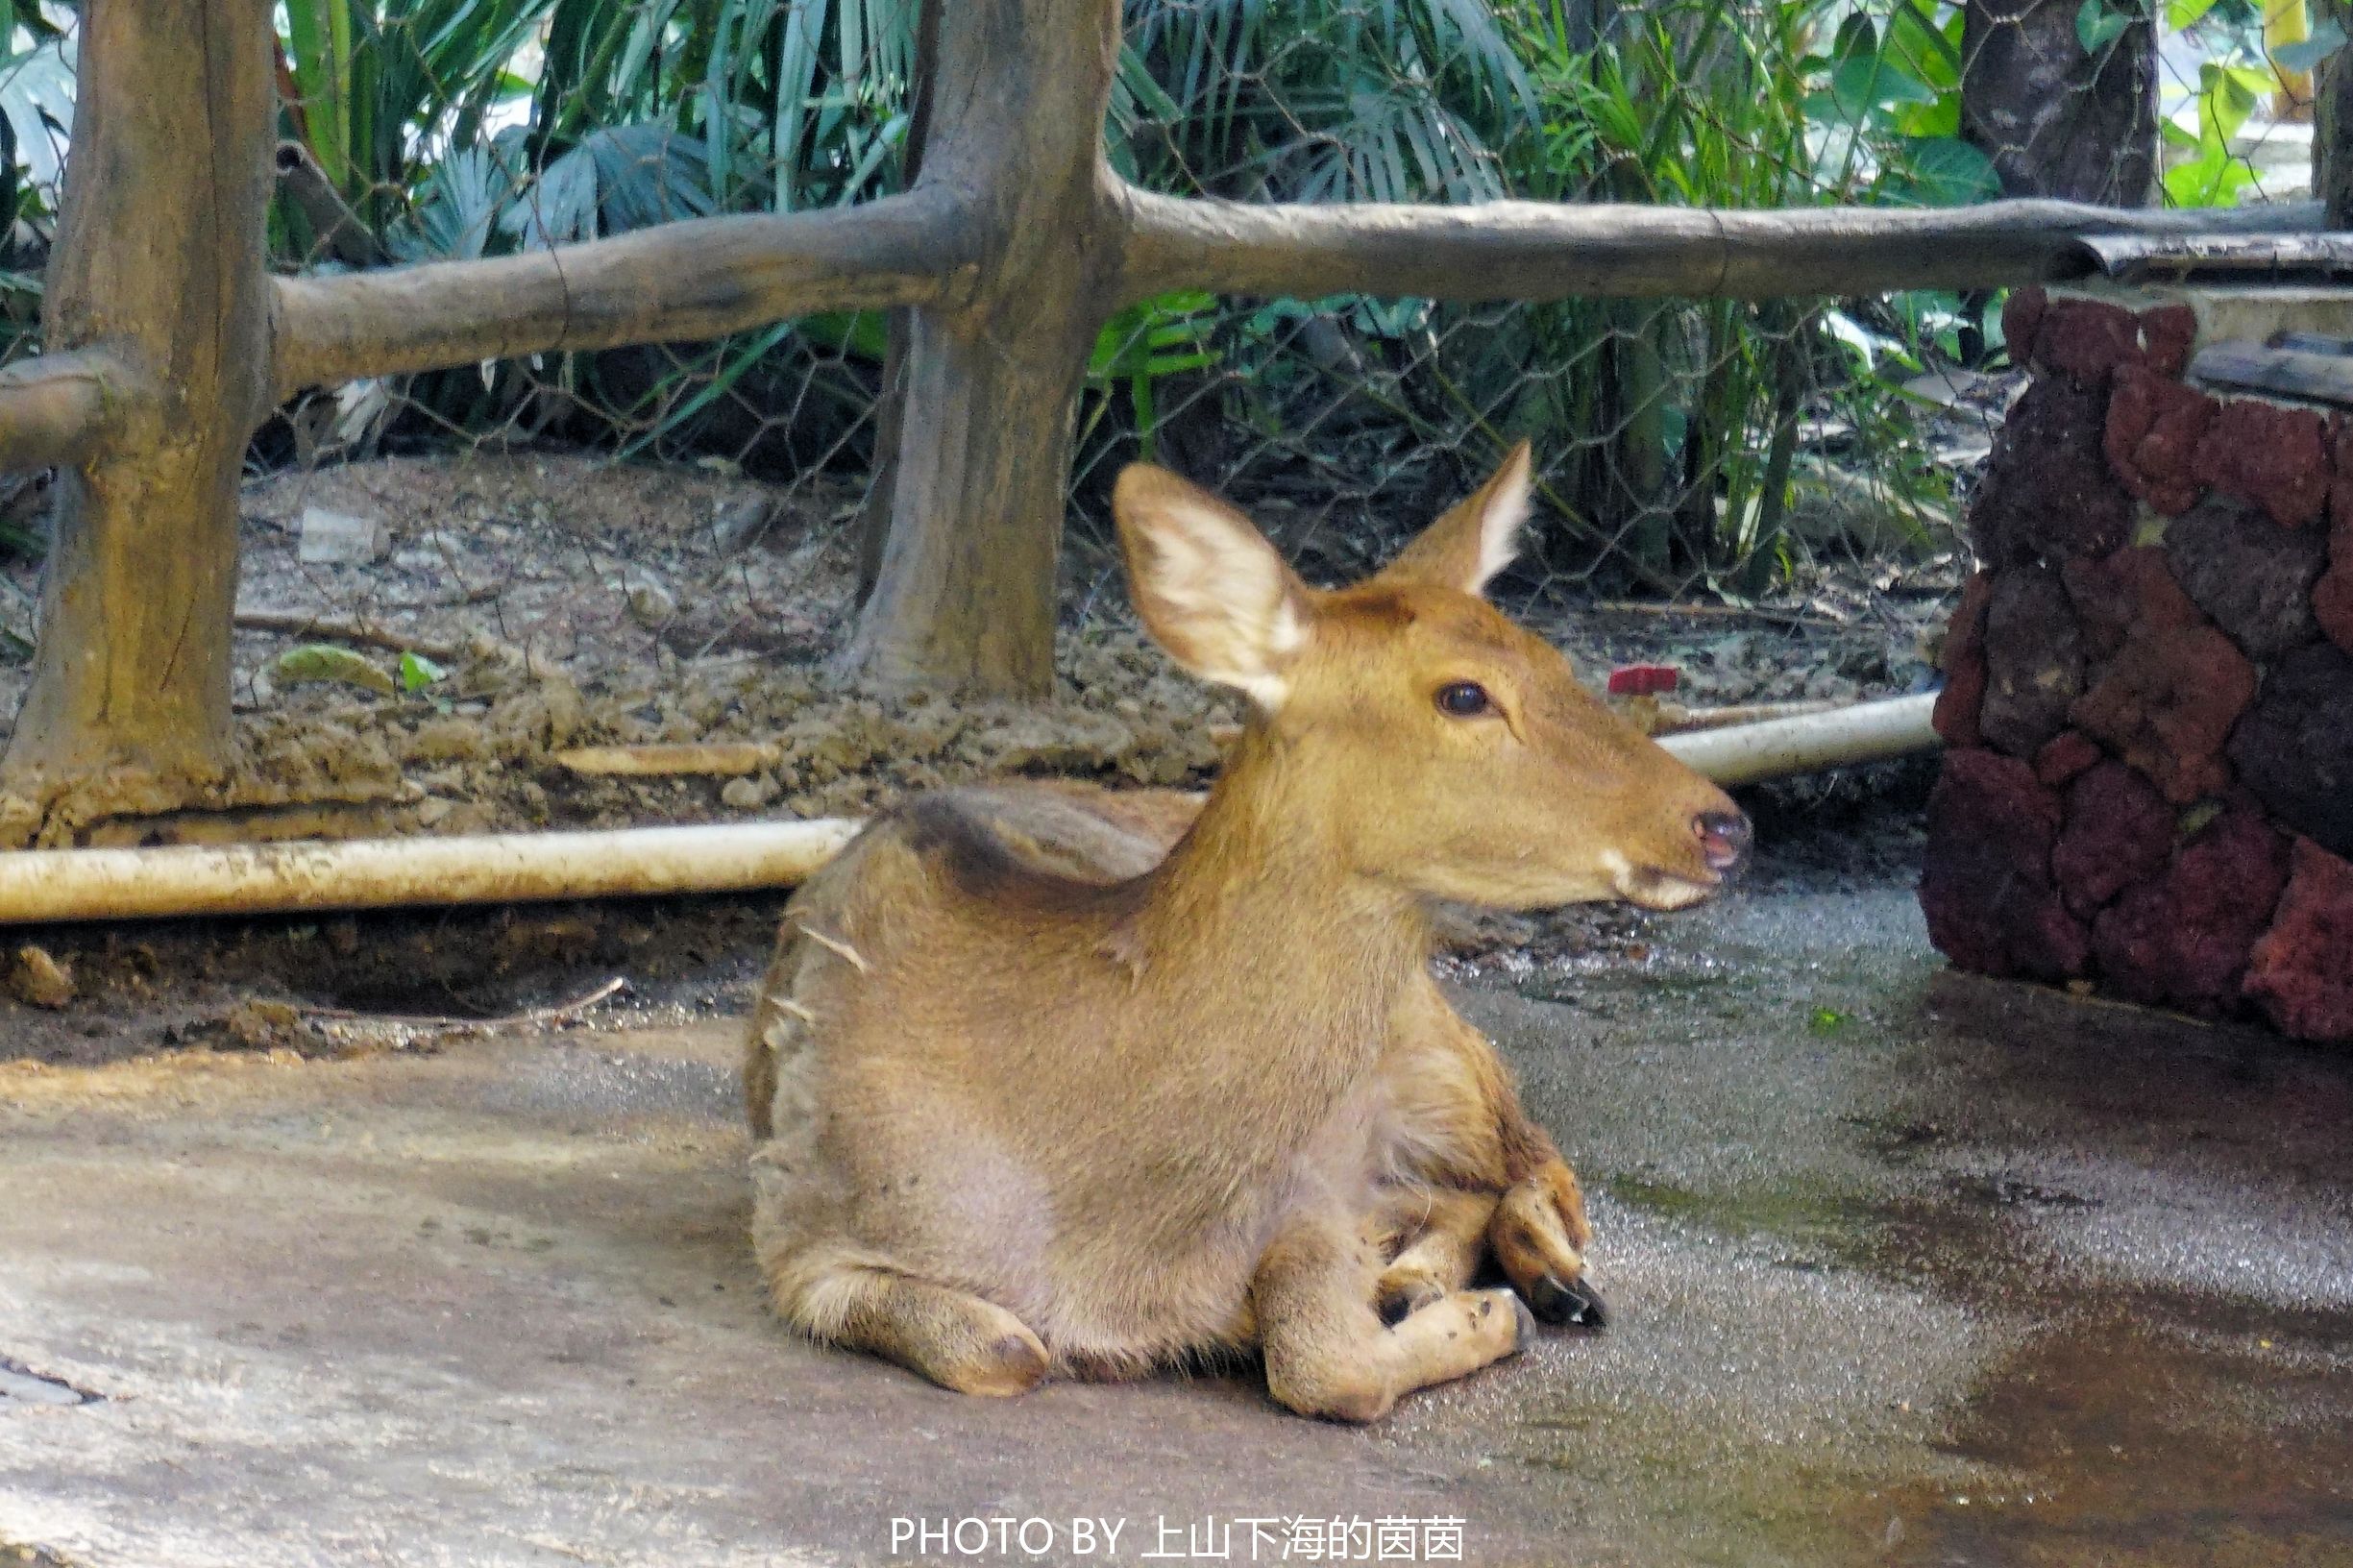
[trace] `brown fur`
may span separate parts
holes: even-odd
[[[1197,671],[1243,687],[1260,702],[1210,800],[1030,786],[935,795],[882,817],[794,899],[752,1020],[744,1082],[755,1134],[755,1244],[780,1311],[814,1337],[873,1351],[968,1393],[1015,1393],[1049,1374],[1120,1375],[1222,1351],[1261,1348],[1275,1398],[1307,1413],[1369,1420],[1406,1392],[1511,1353],[1530,1321],[1510,1293],[1463,1288],[1485,1250],[1532,1300],[1575,1285],[1589,1234],[1574,1177],[1522,1109],[1506,1068],[1430,979],[1426,900],[1448,896],[1521,907],[1618,894],[1663,906],[1692,902],[1718,880],[1703,823],[1733,819],[1730,803],[1578,689],[1557,653],[1473,598],[1526,486],[1525,453],[1377,579],[1335,594],[1308,590],[1221,504],[1153,470],[1131,470],[1116,498],[1140,608],[1157,637]],[[1468,679],[1493,693],[1495,712],[1468,720],[1440,713],[1432,694]]]

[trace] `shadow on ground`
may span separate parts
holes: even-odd
[[[730,1028],[717,1023],[506,1037],[346,1060],[186,1050],[95,1066],[0,1066],[0,1559],[101,1564],[872,1562],[892,1557],[892,1519],[1045,1519],[1065,1561],[1074,1517],[1125,1521],[1114,1557],[1140,1561],[1169,1526],[1181,1556],[1206,1518],[1459,1518],[1466,1560],[1485,1563],[2340,1564],[2353,1557],[2353,1063],[2253,1036],[1943,975],[1900,888],[1813,893],[1772,885],[1654,930],[1648,951],[1464,990],[1596,1193],[1597,1274],[1617,1311],[1606,1335],[1549,1334],[1532,1353],[1355,1432],[1286,1417],[1246,1378],[1049,1388],[1009,1405],[956,1399],[876,1363],[794,1344],[762,1312],[749,1262]]]

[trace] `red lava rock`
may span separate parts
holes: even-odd
[[[2322,416],[2309,409],[2285,407],[2250,398],[2222,403],[2194,453],[2194,471],[2199,481],[2261,505],[2281,527],[2300,527],[2317,518],[2329,498],[2330,477]]]
[[[2039,749],[2031,762],[2038,780],[2052,789],[2063,786],[2101,761],[2105,755],[2096,742],[2081,732],[2070,729],[2061,733]]]
[[[2111,470],[2103,451],[2108,401],[2104,391],[2078,389],[2062,377],[2038,377],[2011,407],[1970,507],[1970,527],[1978,554],[1992,569],[2108,552],[2126,542],[2132,525],[2132,500]]]
[[[2353,421],[2344,414],[2330,414],[2330,449],[2334,453],[2334,477],[2330,485],[2330,522],[2340,527],[2353,527]]]
[[[2082,389],[2103,389],[2118,367],[2142,365],[2141,324],[2132,312],[2106,302],[2085,299],[2066,299],[2048,303],[2040,315],[2031,356],[2035,367],[2064,377]]]
[[[2291,877],[2271,926],[2255,943],[2243,988],[2278,1028],[2293,1037],[2334,1043],[2353,1042],[2353,865],[2301,837],[2293,843]]]
[[[2093,685],[2070,709],[2072,722],[2151,778],[2169,801],[2182,806],[2228,788],[2231,773],[2221,755],[2234,725],[2255,697],[2257,670],[2226,636],[2208,625],[2165,631],[2137,626]]]
[[[2338,516],[2331,530],[2328,568],[2315,587],[2312,600],[2316,622],[2323,632],[2337,647],[2353,653],[2353,519]],[[2340,487],[2353,485],[2353,478],[2339,479]]]
[[[2146,369],[2160,377],[2179,378],[2188,366],[2196,334],[2196,320],[2194,310],[2186,305],[2176,304],[2155,306],[2139,314],[2139,321]]]
[[[2185,629],[2204,624],[2204,617],[2174,578],[2165,550],[2154,545],[2124,548],[2103,558],[2070,560],[2061,573],[2075,608],[2087,654],[2095,662],[2115,656],[2135,627],[2153,632]]]
[[[1920,894],[1931,941],[1960,968],[1993,975],[2062,979],[2081,972],[2088,951],[2086,928],[2065,910],[2050,880],[2049,856],[2062,817],[2059,796],[2037,783],[2026,764],[1982,747],[1949,750],[1928,804],[1928,839]]]
[[[1992,585],[1990,575],[1980,570],[1964,583],[1961,597],[1949,623],[1940,660],[1946,678],[1933,708],[1932,724],[1949,747],[1972,747],[1979,743],[1978,717],[1988,676],[1983,652],[1983,636]]]
[[[2312,597],[2326,563],[2329,540],[2316,529],[2276,527],[2256,507],[2218,493],[2192,507],[2167,527],[2164,546],[2178,582],[2189,597],[2250,656],[2260,661],[2277,657],[2319,635]]]
[[[2068,909],[2086,919],[2129,885],[2156,876],[2165,868],[2173,850],[2177,814],[2144,775],[2120,762],[2104,761],[2085,772],[2067,790],[2064,824],[2052,850],[2052,872]]]
[[[2289,845],[2249,802],[2235,801],[2175,852],[2163,874],[2125,889],[2092,923],[2092,952],[2101,982],[2131,999],[2217,1016],[2237,999],[2251,949],[2272,918],[2288,877]]]
[[[2331,416],[2330,438],[2333,455],[2333,475],[2329,503],[2330,520],[2335,527],[2341,529],[2353,527],[2353,420],[2341,412]]]
[[[2004,304],[2001,316],[2004,341],[2013,365],[2027,366],[2032,360],[2040,324],[2048,305],[2047,291],[2038,284],[2013,289]]]
[[[2069,707],[2082,691],[2084,671],[2081,642],[2069,598],[2056,572],[2046,566],[2017,568],[1995,577],[1982,638],[1987,688],[1976,723],[1985,742],[2015,756],[2029,756],[2065,725]]]
[[[2232,736],[2229,753],[2246,786],[2279,821],[2337,854],[2353,855],[2353,655],[2325,641],[2294,651],[2267,673],[2261,695]]]
[[[2103,436],[2103,450],[2120,483],[2135,497],[2162,513],[2176,514],[2194,505],[2204,490],[2192,470],[2199,439],[2219,409],[2215,400],[2179,381],[2160,377],[2135,365],[2118,370]]]

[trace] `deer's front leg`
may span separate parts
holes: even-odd
[[[1454,1290],[1438,1296],[1391,1326],[1385,1325],[1373,1303],[1383,1257],[1357,1217],[1336,1211],[1304,1213],[1284,1225],[1260,1261],[1251,1287],[1253,1312],[1264,1357],[1269,1391],[1278,1402],[1303,1414],[1357,1423],[1378,1419],[1406,1392],[1466,1375],[1525,1346],[1535,1328],[1526,1307],[1508,1290]]]
[[[1432,1187],[1490,1195],[1494,1200],[1484,1218],[1483,1243],[1520,1293],[1545,1321],[1601,1327],[1606,1309],[1582,1275],[1591,1231],[1578,1181],[1544,1130],[1527,1115],[1509,1072],[1483,1035],[1457,1014],[1434,982],[1426,982],[1409,996],[1382,1068],[1406,1134],[1409,1173]],[[1466,1213],[1457,1205],[1440,1217],[1434,1233]],[[1417,1245],[1409,1241],[1399,1262],[1414,1257]]]
[[[1583,1276],[1582,1249],[1591,1240],[1581,1191],[1570,1168],[1557,1156],[1508,1188],[1495,1206],[1486,1229],[1486,1241],[1501,1269],[1540,1318],[1551,1323],[1571,1323],[1596,1329],[1605,1326],[1607,1309]]]

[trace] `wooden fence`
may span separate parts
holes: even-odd
[[[1309,207],[1171,199],[1131,186],[1106,164],[1100,136],[1116,57],[1119,0],[936,0],[925,16],[919,171],[904,194],[844,209],[699,219],[552,251],[326,276],[271,277],[263,249],[278,120],[269,0],[86,0],[63,219],[47,282],[44,355],[0,373],[0,468],[59,467],[55,527],[31,687],[0,768],[0,788],[32,803],[110,769],[158,811],[195,797],[232,766],[231,665],[240,462],[257,427],[287,397],[355,380],[519,355],[707,338],[818,310],[896,309],[904,399],[886,427],[887,527],[847,659],[862,678],[1026,696],[1050,689],[1055,577],[1074,403],[1096,332],[1120,306],[1181,287],[1254,296],[1361,293],[1458,300],[1842,294],[2064,280],[2092,270],[2087,235],[2195,232],[2199,216],[2030,201],[1937,210],[1723,211],[1618,206]]]

